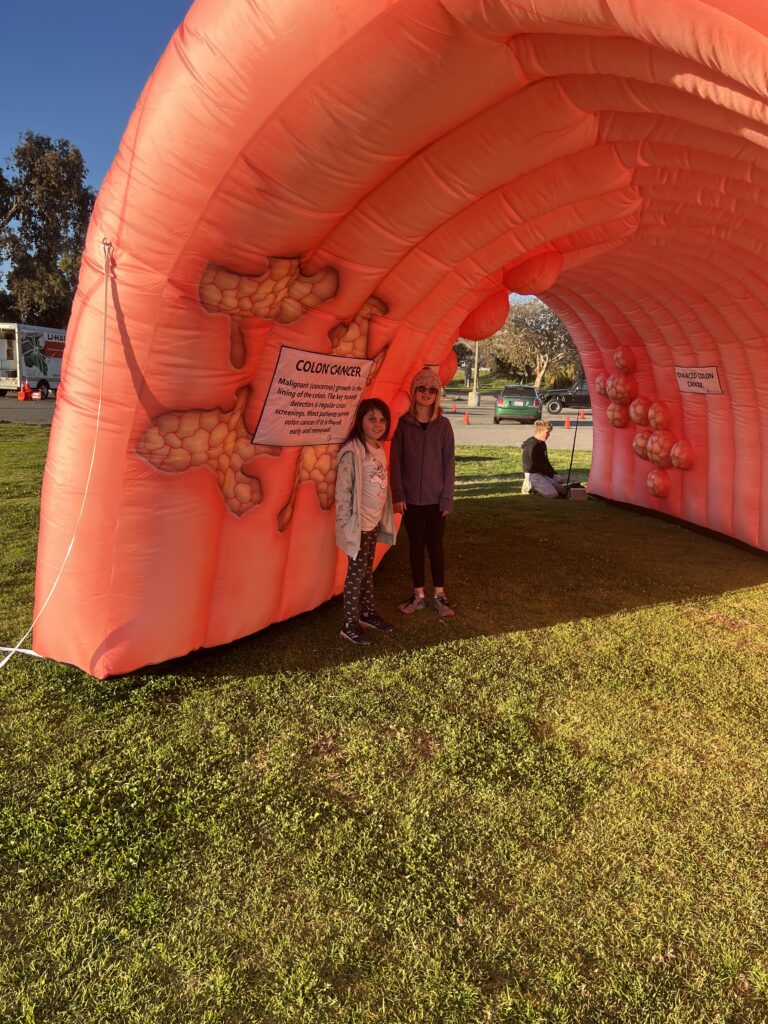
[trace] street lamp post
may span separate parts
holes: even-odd
[[[467,397],[467,407],[477,407],[480,405],[479,384],[479,341],[475,341],[474,371],[473,374],[473,386]]]

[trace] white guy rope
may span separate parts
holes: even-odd
[[[79,513],[74,527],[73,533],[58,573],[44,602],[27,631],[14,648],[0,648],[0,650],[10,651],[0,663],[0,669],[4,668],[15,654],[25,654],[37,657],[43,657],[35,652],[21,647],[25,640],[29,637],[52,597],[60,580],[73,548],[83,515],[89,491],[95,459],[102,407],[104,378],[109,288],[110,259],[112,250],[112,243],[104,237],[102,244],[104,251],[104,304],[98,403],[92,453]]]

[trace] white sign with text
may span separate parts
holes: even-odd
[[[675,371],[679,389],[683,394],[714,394],[719,395],[723,393],[720,385],[718,368],[713,366],[705,367],[682,367],[676,366]]]
[[[371,360],[342,357],[282,347],[270,387],[253,439],[254,444],[283,447],[338,443],[344,443],[352,425],[359,401],[366,386],[372,364]]]

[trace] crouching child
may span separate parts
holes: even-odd
[[[566,486],[564,478],[556,473],[548,458],[547,440],[552,430],[551,423],[540,420],[534,424],[534,434],[522,443],[522,457],[524,476],[523,493],[533,492],[547,498],[566,497]]]

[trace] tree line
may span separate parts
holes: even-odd
[[[33,323],[62,328],[66,326],[75,292],[86,232],[96,194],[86,183],[87,169],[80,150],[66,139],[56,140],[30,131],[21,136],[19,142],[0,170],[0,320]]]
[[[556,386],[584,376],[577,349],[568,331],[555,313],[538,298],[512,296],[506,322],[500,330],[479,344],[479,357],[482,365],[489,366],[495,374],[512,380],[531,384],[539,388],[545,382],[550,386]],[[474,360],[475,343],[460,338],[454,347],[460,364]]]

